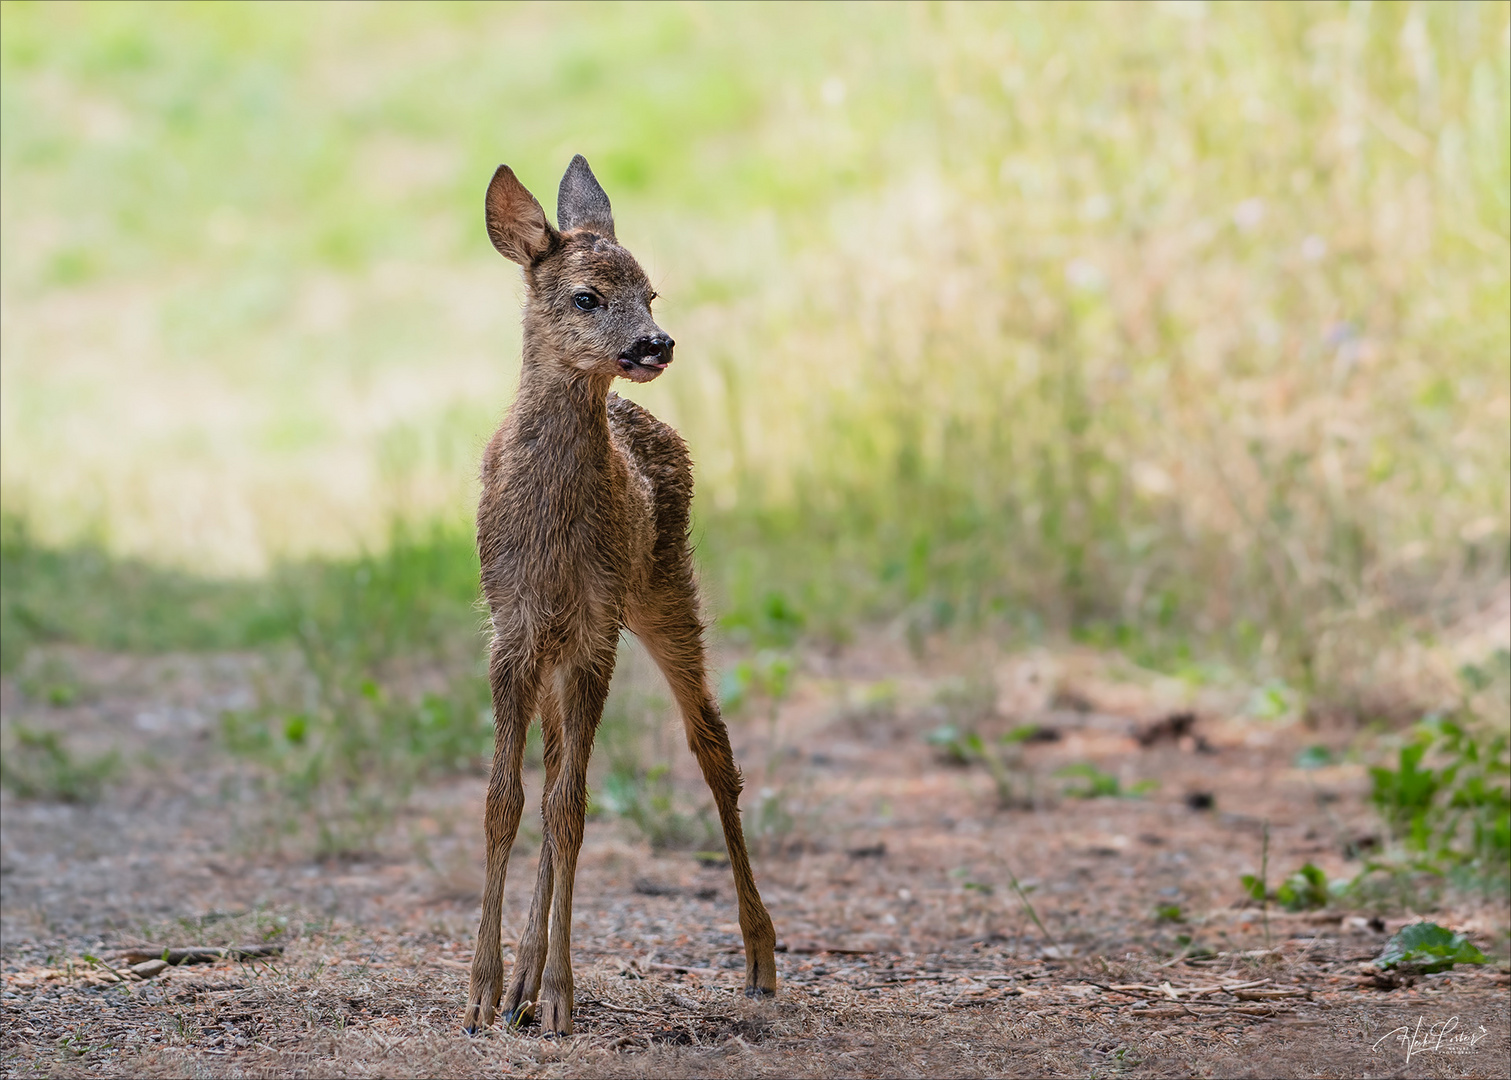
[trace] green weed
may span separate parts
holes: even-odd
[[[1385,853],[1368,861],[1354,878],[1329,880],[1321,869],[1309,863],[1290,874],[1277,888],[1270,889],[1263,875],[1242,875],[1244,894],[1260,904],[1277,903],[1290,910],[1308,910],[1342,902],[1373,908],[1424,908],[1436,904],[1446,885],[1500,896],[1511,890],[1511,796],[1507,796],[1510,773],[1506,730],[1467,703],[1451,716],[1431,716],[1413,727],[1397,750],[1395,764],[1371,767],[1371,799],[1393,841]],[[1302,767],[1331,758],[1310,747],[1297,758]],[[1466,690],[1472,696],[1491,684],[1466,677]],[[1491,671],[1500,659],[1491,657]]]
[[[996,714],[997,689],[991,679],[978,677],[946,681],[936,689],[930,711],[943,722],[924,737],[938,760],[954,766],[981,766],[991,775],[999,808],[1006,809],[1032,806],[1034,798],[1034,775],[1024,764],[1023,746],[1039,729],[1034,725],[1021,725],[993,739],[982,738],[977,729],[991,722]]]
[[[1376,967],[1386,970],[1395,969],[1405,972],[1430,973],[1448,970],[1458,963],[1483,964],[1487,962],[1485,955],[1462,934],[1453,932],[1433,922],[1423,921],[1404,927],[1389,939],[1375,963]]]
[[[32,699],[56,707],[66,707],[78,701],[84,692],[84,686],[73,666],[64,658],[51,654],[43,655],[39,663],[31,665],[21,675],[18,681],[21,689]]]
[[[1034,796],[1034,776],[1024,765],[1022,746],[1038,729],[1036,725],[1022,725],[989,742],[972,730],[962,730],[954,724],[945,724],[928,733],[926,740],[942,761],[957,766],[982,765],[991,776],[1000,808],[1007,809],[1033,805]]]
[[[612,813],[646,839],[654,850],[712,850],[722,848],[722,834],[708,801],[698,802],[677,788],[668,758],[678,747],[661,745],[655,736],[667,704],[659,694],[640,692],[633,685],[617,687],[609,698],[597,737],[598,751],[608,764],[592,795],[592,806],[596,811]]]
[[[744,823],[748,845],[753,852],[761,854],[780,854],[797,832],[800,824],[799,817],[793,810],[794,794],[787,785],[776,788],[767,787],[760,789],[753,811]]]
[[[738,715],[752,699],[763,699],[767,706],[768,720],[773,720],[780,704],[790,693],[794,671],[794,659],[790,652],[778,649],[766,648],[758,651],[753,658],[737,661],[728,667],[721,679],[720,690],[721,711],[732,717]]]
[[[1090,763],[1074,763],[1058,769],[1054,774],[1057,778],[1080,780],[1080,784],[1067,784],[1063,791],[1072,797],[1087,799],[1103,797],[1124,798],[1140,798],[1159,787],[1158,782],[1150,779],[1141,780],[1124,789],[1118,777],[1100,770]]]
[[[1242,874],[1240,880],[1249,899],[1259,902],[1261,909],[1266,947],[1270,947],[1271,937],[1268,913],[1271,896],[1268,883],[1268,868],[1270,837],[1270,826],[1267,818],[1262,824],[1261,853],[1261,866],[1259,875]]]
[[[708,850],[722,844],[722,835],[708,806],[689,812],[683,809],[668,766],[658,765],[645,769],[633,768],[620,764],[610,768],[597,794],[596,800],[602,807],[627,821],[649,842],[653,850]]]
[[[98,801],[107,782],[120,768],[119,755],[114,752],[91,758],[77,758],[66,746],[61,735],[56,732],[39,731],[17,725],[11,728],[11,738],[0,759],[0,778],[7,788],[22,798],[78,803],[92,803]]]
[[[943,763],[955,766],[966,766],[978,760],[986,751],[985,743],[975,731],[962,731],[954,724],[946,724],[932,730],[925,736],[925,740],[934,750],[937,758]]]
[[[1247,899],[1265,906],[1272,902],[1291,912],[1321,909],[1349,893],[1353,883],[1348,879],[1329,880],[1323,870],[1308,862],[1285,877],[1276,888],[1270,889],[1267,880],[1267,856],[1266,866],[1260,875],[1242,874],[1240,880]]]
[[[1314,745],[1304,748],[1298,752],[1294,761],[1295,768],[1306,770],[1311,770],[1325,767],[1333,763],[1333,754],[1326,746]]]
[[[782,592],[769,589],[756,603],[740,593],[732,597],[731,609],[720,619],[720,627],[732,642],[739,645],[749,644],[761,648],[790,648],[802,633],[807,623],[806,615]]]
[[[1511,888],[1511,760],[1507,733],[1462,712],[1455,717],[1429,717],[1408,733],[1408,740],[1397,752],[1396,765],[1371,767],[1371,799],[1407,862],[1419,869],[1438,869],[1468,886],[1503,892]],[[1381,869],[1379,861],[1369,869]]]
[[[1299,911],[1319,909],[1327,907],[1339,890],[1331,886],[1324,872],[1313,864],[1307,863],[1288,876],[1275,891],[1274,900],[1288,911]],[[1347,881],[1340,884],[1346,888]]]

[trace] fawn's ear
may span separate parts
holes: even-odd
[[[615,240],[614,226],[609,199],[596,179],[584,157],[579,154],[574,157],[563,177],[559,189],[557,218],[558,226],[561,230],[588,228],[611,240]]]
[[[496,250],[514,262],[527,266],[555,245],[558,235],[546,220],[542,207],[532,194],[522,185],[509,166],[500,164],[489,185],[485,200],[485,218],[488,233]]]

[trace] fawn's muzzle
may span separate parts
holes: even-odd
[[[639,339],[620,354],[619,363],[622,373],[635,381],[645,381],[658,375],[672,361],[674,341],[663,332]]]

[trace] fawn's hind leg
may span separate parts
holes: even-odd
[[[495,640],[490,665],[495,724],[495,753],[485,802],[486,875],[482,909],[471,972],[468,1003],[462,1025],[469,1034],[492,1024],[503,989],[501,930],[502,905],[509,853],[516,835],[524,803],[522,773],[525,739],[538,687],[539,674],[533,658],[524,661],[500,642]]]
[[[517,1026],[523,1022],[533,1007],[540,988],[542,973],[546,958],[553,879],[553,850],[549,832],[544,830],[537,879],[526,928],[516,950],[516,958],[502,1006],[505,1022]],[[545,687],[541,693],[539,703],[543,740],[545,779],[542,797],[542,816],[546,813],[547,797],[558,777],[562,756],[562,718],[559,697],[554,687]]]
[[[734,879],[747,963],[746,996],[758,997],[776,993],[775,936],[772,921],[758,893],[744,841],[738,802],[743,783],[716,700],[707,687],[701,623],[696,612],[696,595],[689,582],[686,588],[663,592],[631,621],[631,629],[639,636],[670,685],[683,718],[688,744],[699,764],[716,803]]]

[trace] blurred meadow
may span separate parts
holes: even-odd
[[[282,566],[384,550],[396,527],[419,527],[464,559],[477,458],[517,378],[519,275],[485,243],[479,195],[495,163],[507,160],[547,203],[571,153],[587,153],[614,200],[624,239],[651,270],[682,359],[673,377],[632,394],[687,435],[699,466],[698,534],[717,612],[751,635],[803,630],[843,641],[855,625],[896,619],[916,639],[938,632],[1078,635],[1168,666],[1232,656],[1304,686],[1359,697],[1378,656],[1472,613],[1507,575],[1511,394],[1507,4],[1249,5],[111,5],[13,4],[3,6],[3,458],[8,561],[61,546],[209,579],[252,580]],[[211,642],[234,640],[236,618],[216,610]]]
[[[831,649],[879,627],[923,653],[931,641],[1084,642],[1194,683],[1237,678],[1294,711],[1402,722],[1458,692],[1458,670],[1502,648],[1511,538],[1511,118],[1507,4],[750,5],[6,4],[0,58],[0,298],[5,668],[48,640],[141,651],[299,644],[307,662],[345,656],[344,714],[385,661],[449,657],[471,703],[479,654],[470,525],[477,459],[517,379],[519,275],[490,249],[480,223],[481,191],[495,164],[508,160],[548,205],[570,154],[586,152],[613,197],[622,238],[652,272],[681,359],[670,378],[628,391],[688,437],[700,469],[696,532],[713,616],[735,655],[725,697],[737,702],[800,643]]]

